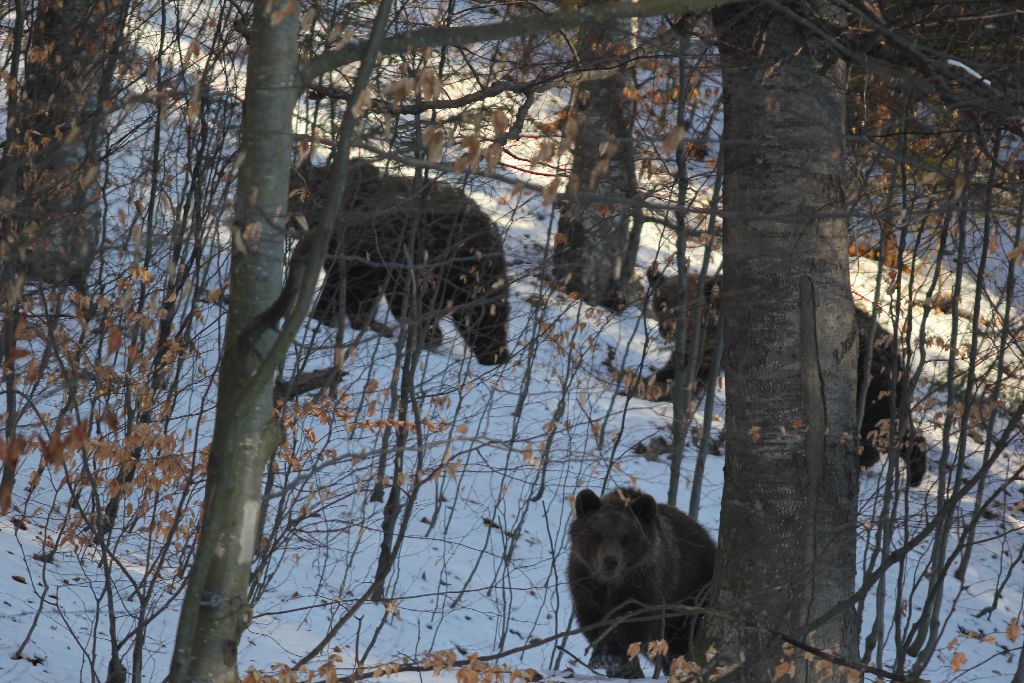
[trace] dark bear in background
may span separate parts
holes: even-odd
[[[683,367],[677,369],[672,361],[651,375],[627,383],[627,393],[649,400],[671,400],[672,386],[678,374],[683,377],[694,351],[694,336],[696,332],[698,358],[693,390],[695,394],[700,393],[710,380],[718,321],[721,276],[703,278],[697,273],[686,273],[686,356]],[[656,265],[651,265],[646,274],[650,289],[650,306],[658,323],[659,332],[666,342],[674,343],[678,316],[678,307],[682,301],[684,287],[675,275],[666,276]]]
[[[871,314],[855,309],[859,345],[858,364],[858,398],[864,387],[864,363],[869,362],[868,382],[864,413],[860,428],[860,466],[871,467],[880,460],[879,449],[888,450],[890,432],[895,438],[899,431],[898,413],[902,399],[902,361],[895,337],[875,324],[875,336],[871,338],[873,322]],[[908,425],[896,451],[906,464],[908,483],[912,486],[919,486],[927,469],[927,444],[917,431],[908,414]]]
[[[442,339],[439,318],[450,314],[460,334],[482,365],[502,364],[508,360],[508,280],[501,238],[491,221],[473,200],[457,189],[438,181],[417,185],[410,177],[384,176],[370,162],[355,160],[350,162],[341,209],[328,250],[324,283],[311,316],[326,325],[339,326],[343,310],[354,329],[371,328],[380,295],[384,293],[393,316],[418,334],[417,345],[436,346]],[[303,214],[309,222],[316,219],[323,204],[328,167],[306,163],[293,174],[290,212]]]
[[[874,339],[869,338],[872,327],[872,316],[855,308],[859,344],[858,363],[858,398],[864,385],[864,363],[869,363],[867,378],[868,383],[864,415],[860,425],[860,465],[869,468],[880,460],[880,450],[887,450],[890,428],[894,437],[898,432],[899,423],[896,418],[902,398],[902,363],[895,337],[876,324]],[[687,280],[688,291],[687,334],[690,341],[694,324],[703,324],[706,332],[704,339],[704,357],[700,359],[697,375],[698,389],[710,380],[711,358],[718,315],[720,278],[713,278],[701,284],[698,274],[689,274]],[[683,293],[677,277],[666,277],[653,267],[647,271],[651,288],[651,298],[661,334],[670,342],[674,340],[677,307]],[[912,419],[908,418],[909,423],[896,451],[907,465],[907,481],[912,486],[919,485],[927,468],[927,445],[917,432]],[[639,385],[648,388],[645,398],[649,400],[669,400],[676,370],[671,363],[645,380],[640,380]],[[898,370],[893,377],[893,367]]]
[[[620,618],[644,607],[668,605],[669,614],[664,615],[657,610],[646,612],[642,620],[586,630],[585,634],[593,649],[591,666],[606,669],[609,677],[642,678],[639,660],[627,658],[627,650],[632,642],[644,643],[665,639],[669,646],[668,659],[689,654],[691,633],[700,619],[693,616],[671,615],[672,606],[700,606],[706,603],[714,569],[715,544],[704,528],[693,519],[672,506],[657,503],[652,496],[632,489],[618,489],[601,497],[585,488],[575,498],[576,517],[569,528],[570,546],[568,580],[578,623],[583,629],[606,620]]]

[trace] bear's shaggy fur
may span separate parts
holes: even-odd
[[[890,428],[895,433],[900,424],[893,409],[899,410],[903,381],[893,381],[893,365],[897,368],[896,380],[901,380],[903,372],[899,351],[895,337],[877,325],[874,339],[869,339],[873,317],[857,308],[855,312],[859,343],[858,366],[858,397],[863,387],[865,362],[869,363],[868,382],[864,415],[860,425],[860,465],[869,468],[880,460],[880,450],[887,450]],[[720,278],[707,279],[702,285],[696,273],[687,277],[687,339],[690,346],[694,327],[700,323],[705,331],[703,350],[704,356],[700,359],[694,388],[698,391],[710,381],[711,357],[718,318]],[[674,341],[677,309],[682,296],[682,289],[677,278],[665,276],[652,267],[648,272],[653,308],[662,336],[669,342]],[[927,468],[927,444],[917,432],[912,419],[908,419],[907,429],[896,451],[907,465],[907,482],[912,486],[919,485]],[[671,362],[651,376],[635,381],[632,393],[648,400],[671,400],[671,390],[677,370]]]
[[[605,668],[610,677],[642,678],[639,660],[626,657],[630,643],[667,640],[669,658],[689,654],[691,634],[699,620],[692,616],[670,614],[673,606],[702,606],[707,600],[715,563],[715,544],[705,529],[693,519],[672,506],[657,503],[652,496],[633,489],[618,489],[601,497],[585,488],[575,498],[576,517],[569,529],[571,547],[568,569],[568,578],[577,620],[582,628],[595,627],[584,632],[593,649],[591,666]],[[600,623],[626,617],[636,610],[653,606],[667,606],[668,615],[657,610],[648,611],[635,622],[596,626]]]
[[[860,352],[858,358],[858,398],[863,389],[864,377],[863,367],[865,362],[869,362],[868,382],[864,414],[861,423],[860,466],[871,467],[880,460],[880,450],[888,450],[890,430],[895,438],[899,426],[898,413],[902,399],[903,371],[900,353],[894,336],[876,326],[874,339],[871,335],[872,316],[857,309],[856,316]],[[896,451],[906,464],[908,482],[912,487],[920,484],[927,469],[927,444],[917,432],[912,419],[908,414],[908,425]],[[896,371],[894,378],[893,371],[895,365]]]
[[[501,238],[492,222],[472,199],[454,187],[436,181],[421,186],[404,176],[382,176],[375,166],[359,159],[351,161],[338,221],[329,246],[324,285],[311,315],[320,322],[337,327],[344,311],[353,327],[361,330],[371,326],[380,295],[384,293],[393,316],[418,335],[417,345],[435,346],[442,340],[438,319],[450,314],[461,335],[480,363],[490,365],[507,362],[508,280]],[[327,168],[306,164],[293,174],[290,210],[314,221],[323,205]]]
[[[650,400],[670,400],[677,373],[683,375],[695,350],[699,354],[693,388],[694,394],[699,394],[713,378],[710,377],[717,331],[721,277],[702,278],[697,273],[688,273],[686,280],[686,309],[685,316],[686,354],[683,367],[677,369],[672,361],[653,374],[632,384],[627,389],[628,393]],[[666,342],[673,343],[675,339],[679,305],[683,302],[684,289],[676,276],[667,276],[653,264],[646,273],[651,292],[650,306],[658,323],[659,332]]]

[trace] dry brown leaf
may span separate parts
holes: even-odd
[[[795,677],[796,671],[796,666],[794,660],[784,660],[775,667],[772,675],[773,681],[777,681],[785,677]]]
[[[496,142],[488,147],[484,155],[486,160],[487,172],[489,176],[493,175],[500,161],[503,151],[503,146]]]
[[[364,88],[355,99],[352,105],[353,111],[356,117],[360,117],[368,110],[372,103],[372,98],[368,88]]]
[[[427,160],[434,163],[442,158],[444,150],[445,134],[443,127],[435,125],[431,125],[426,127],[422,137],[422,141],[427,153]]]
[[[531,159],[531,165],[539,163],[544,163],[553,158],[556,147],[553,141],[545,138],[540,144]]]
[[[1021,634],[1021,628],[1018,622],[1018,618],[1013,616],[1005,632],[1008,640],[1013,643],[1017,641]]]
[[[682,126],[676,126],[665,138],[661,144],[662,151],[670,154],[675,152],[682,142],[686,132],[685,128]]]
[[[107,351],[108,355],[112,355],[118,351],[122,344],[122,332],[120,328],[112,325],[109,328],[107,332]]]
[[[437,72],[430,66],[420,70],[417,80],[417,85],[423,98],[432,101],[436,100],[441,92],[441,84]]]
[[[543,205],[548,206],[552,205],[557,197],[560,181],[559,177],[554,177],[545,187],[543,193]]]
[[[505,112],[499,109],[492,110],[491,119],[491,123],[497,136],[503,135],[508,129],[510,125],[510,119],[505,113]]]
[[[393,105],[397,106],[399,102],[407,98],[413,92],[415,85],[415,81],[410,77],[406,77],[398,79],[387,84],[381,91],[384,96],[390,99]]]

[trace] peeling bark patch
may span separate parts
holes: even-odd
[[[240,552],[238,559],[239,564],[248,566],[251,562],[254,549],[259,513],[259,504],[254,501],[247,501],[243,507],[243,515],[239,538]]]

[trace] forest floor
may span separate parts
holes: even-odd
[[[473,195],[507,233],[507,250],[513,273],[511,329],[513,362],[495,369],[476,366],[449,324],[443,348],[424,355],[416,374],[427,417],[446,428],[426,437],[425,462],[439,467],[439,475],[420,489],[398,561],[387,583],[385,603],[367,603],[332,641],[340,674],[359,660],[366,665],[419,660],[423,653],[453,650],[457,656],[501,652],[573,627],[565,574],[571,496],[582,487],[636,486],[665,501],[668,487],[667,455],[637,455],[633,447],[658,435],[670,441],[671,405],[620,396],[605,363],[610,349],[621,367],[659,367],[670,351],[638,305],[615,316],[568,299],[547,285],[542,264],[552,227],[550,211],[538,198],[517,206],[499,201],[508,188],[486,185]],[[60,471],[46,470],[28,506],[21,486],[12,511],[0,525],[0,681],[65,681],[102,679],[110,653],[109,612],[119,615],[118,637],[130,643],[127,617],[133,613],[132,578],[146,572],[144,540],[127,537],[116,553],[121,565],[109,584],[92,548],[59,549],[49,563],[36,559],[51,545],[68,501]],[[380,429],[343,430],[309,419],[310,434],[295,438],[294,451],[331,449],[347,456],[315,471],[308,491],[331,491],[334,497],[319,522],[309,521],[309,535],[295,534],[282,546],[238,655],[242,670],[292,663],[316,645],[341,611],[372,578],[378,557],[381,504],[369,501],[371,452],[382,443]],[[1009,640],[1024,603],[1024,492],[1018,482],[988,508],[962,583],[949,566],[941,599],[941,644],[924,673],[930,680],[1009,681],[1022,643]],[[885,595],[870,594],[862,612],[865,636],[881,610],[884,618],[882,667],[896,656],[893,614],[916,620],[928,586],[925,572],[936,537],[915,546],[904,563],[889,570]],[[917,418],[931,449],[925,482],[906,496],[903,518],[893,525],[895,547],[931,520],[940,497],[936,476],[945,407],[940,397]],[[384,405],[395,357],[394,340],[365,334],[346,366],[345,392]],[[506,665],[537,668],[551,681],[597,679],[578,660],[587,660],[585,640],[575,635],[501,659]],[[157,681],[167,669],[177,621],[176,600],[149,617],[144,653],[144,679]],[[861,568],[876,566],[876,512],[886,487],[885,461],[861,476]],[[699,521],[717,538],[723,458],[710,455],[701,484]],[[851,259],[852,286],[861,304],[874,298],[877,263],[866,259]],[[918,392],[923,398],[942,377],[943,348],[930,345]],[[672,252],[658,231],[650,228],[644,238],[638,270]],[[319,359],[330,362],[329,331],[312,326],[301,332],[299,344],[319,344]],[[682,509],[690,502],[696,447],[689,443],[683,460]],[[926,329],[929,337],[948,338],[952,318],[933,310]],[[1021,462],[1019,442],[992,477],[991,489]],[[171,593],[182,588],[175,566],[165,566],[160,577]],[[974,499],[964,499],[956,510],[965,521],[974,513]],[[712,425],[720,430],[724,405],[720,388]],[[395,681],[433,680],[433,674],[402,673]],[[972,440],[967,449],[968,466],[984,449]],[[960,526],[955,525],[947,540],[955,544]],[[313,670],[325,661],[326,653],[313,660]],[[19,659],[11,659],[30,632]],[[449,670],[439,680],[457,680]]]

